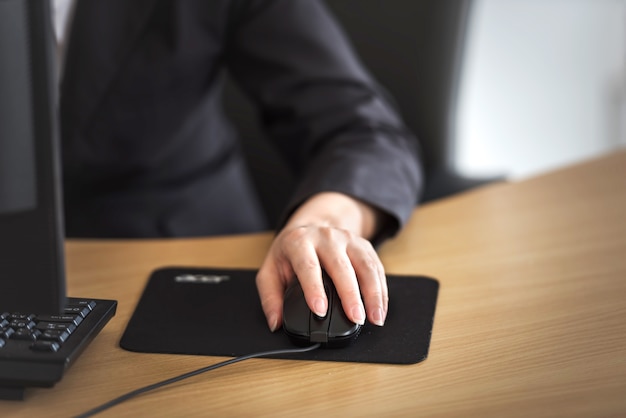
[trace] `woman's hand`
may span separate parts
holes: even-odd
[[[388,291],[383,265],[368,239],[372,237],[379,226],[382,215],[374,208],[360,201],[339,193],[325,192],[312,197],[297,209],[274,240],[256,279],[257,287],[269,328],[273,331],[279,328],[282,323],[283,294],[291,281],[297,278],[300,282],[309,308],[318,315],[325,316],[328,307],[328,303],[322,282],[322,267],[333,280],[347,317],[356,323],[364,324],[366,317],[371,323],[382,326],[386,318],[388,305]]]

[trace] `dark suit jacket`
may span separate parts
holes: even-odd
[[[259,106],[261,118],[269,134],[296,172],[299,182],[286,214],[317,191],[332,190],[350,194],[385,210],[393,221],[387,233],[393,233],[408,217],[417,199],[421,181],[415,143],[378,87],[355,58],[340,30],[318,0],[79,0],[70,34],[61,92],[61,112],[65,189],[66,228],[69,236],[130,237],[185,236],[246,232],[268,228],[248,176],[236,134],[221,110],[220,90],[222,73],[227,69]]]

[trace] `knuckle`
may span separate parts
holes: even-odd
[[[308,240],[308,230],[305,226],[300,226],[285,232],[285,239],[286,239],[293,244],[300,245]]]
[[[352,301],[350,302],[360,301],[361,299],[361,294],[358,288],[354,288],[350,287],[352,288],[346,289],[343,293],[343,297],[344,297],[346,301]]]
[[[367,254],[355,255],[354,253],[350,253],[351,257],[353,261],[355,269],[363,278],[368,280],[375,277],[381,277],[381,264],[378,258]]]
[[[298,263],[294,267],[297,272],[301,274],[308,274],[316,272],[320,268],[319,261],[315,259],[310,258],[306,258],[296,262]]]
[[[362,260],[362,264],[365,269],[372,272],[378,272],[379,270],[379,261],[371,257],[366,257]]]
[[[384,297],[383,293],[377,290],[375,291],[369,292],[367,296],[367,300],[372,304],[379,304],[380,302],[384,302]]]
[[[352,239],[352,235],[350,231],[344,229],[328,226],[320,228],[319,232],[322,238],[329,241],[349,241]]]
[[[340,271],[351,271],[353,267],[351,262],[348,258],[344,257],[336,256],[332,261],[333,268]]]
[[[390,300],[388,295],[385,293],[384,292],[380,300],[385,307],[388,306],[389,300]]]

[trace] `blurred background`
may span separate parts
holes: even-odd
[[[469,176],[503,173],[512,179],[523,178],[598,155],[626,145],[626,0],[476,0],[470,12],[460,85],[453,163],[460,172]]]

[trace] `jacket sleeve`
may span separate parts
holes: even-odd
[[[234,78],[259,107],[263,125],[297,176],[297,186],[288,206],[285,218],[308,197],[323,191],[334,191],[346,194],[372,205],[387,214],[389,221],[376,240],[394,235],[410,217],[422,187],[423,178],[418,155],[417,141],[404,125],[383,89],[376,83],[359,61],[341,29],[320,0],[249,0],[240,2],[228,29],[230,34],[226,49],[226,62]]]

